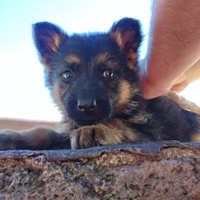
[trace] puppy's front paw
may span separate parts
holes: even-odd
[[[73,136],[71,142],[72,149],[88,148],[89,147],[98,146],[102,144],[102,143],[105,139],[105,135],[104,130],[96,126],[85,126],[80,128],[75,131],[74,130]]]

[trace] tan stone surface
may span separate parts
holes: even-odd
[[[178,199],[185,200],[200,199],[200,143],[191,143],[183,144],[176,142],[154,142],[156,143],[137,144],[98,147],[81,150],[31,151],[22,150],[4,151],[0,151],[0,199],[56,199],[94,200],[105,199],[117,200],[122,199],[152,200],[159,199]]]

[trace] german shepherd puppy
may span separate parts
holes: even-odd
[[[63,116],[63,120],[60,125],[60,130],[57,132],[49,127],[41,126],[19,132],[8,130],[4,130],[0,132],[0,149],[57,149],[70,148],[75,149],[91,147],[101,145],[112,145],[130,143],[166,140],[178,140],[183,142],[192,141],[193,135],[200,134],[200,125],[195,114],[182,109],[174,102],[163,96],[150,100],[145,100],[139,82],[138,67],[137,63],[138,59],[138,48],[141,41],[141,37],[139,21],[131,18],[123,18],[112,26],[109,32],[104,34],[76,34],[69,36],[57,26],[48,22],[41,22],[33,25],[33,32],[35,44],[39,54],[40,59],[45,68],[47,85],[55,102]]]

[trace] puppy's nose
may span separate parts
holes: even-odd
[[[96,107],[96,100],[94,99],[89,98],[85,98],[83,99],[79,99],[78,102],[77,107],[80,111],[84,112],[82,111],[91,111],[95,109]]]

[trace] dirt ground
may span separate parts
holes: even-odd
[[[28,120],[18,119],[14,119],[0,118],[0,130],[7,129],[9,129],[19,131],[32,128],[32,127],[40,125],[45,125],[50,126],[55,129],[57,129],[58,122],[52,122],[38,121]]]

